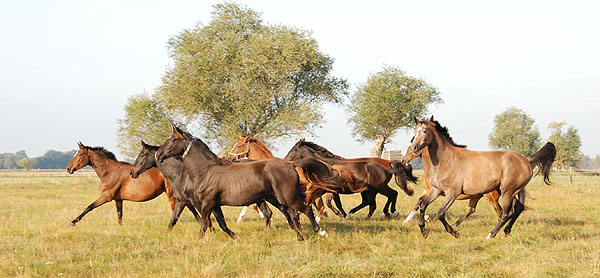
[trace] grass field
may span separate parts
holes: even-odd
[[[242,224],[234,222],[241,208],[224,207],[228,224],[242,239],[234,242],[218,228],[203,239],[198,238],[200,226],[188,211],[184,212],[179,222],[171,233],[165,232],[171,212],[165,195],[144,203],[124,202],[123,226],[118,225],[114,203],[107,204],[91,212],[74,228],[66,225],[99,195],[99,180],[92,171],[67,175],[65,171],[47,172],[0,171],[0,277],[9,277],[251,277],[600,277],[600,177],[576,176],[571,186],[567,176],[552,174],[553,186],[545,186],[537,176],[527,187],[531,197],[527,203],[532,209],[525,212],[516,223],[511,236],[507,237],[501,231],[495,239],[487,240],[486,236],[497,222],[497,217],[487,203],[482,200],[475,214],[458,228],[462,238],[456,239],[446,233],[439,221],[426,224],[431,231],[428,239],[422,238],[415,220],[405,227],[401,225],[402,219],[384,220],[382,211],[384,196],[378,196],[378,207],[373,220],[363,221],[367,209],[362,210],[351,220],[338,219],[331,215],[320,223],[330,234],[326,239],[313,233],[306,217],[300,216],[306,240],[299,243],[279,211],[274,211],[274,221],[271,228],[266,229],[256,213],[250,210]],[[413,186],[417,194],[411,197],[399,193],[397,208],[404,218],[414,206],[422,189],[420,185]],[[457,201],[446,216],[452,222],[465,211],[467,202]],[[359,195],[341,197],[346,210],[359,203]],[[433,217],[441,203],[440,199],[429,207],[428,213]]]

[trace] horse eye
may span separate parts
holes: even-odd
[[[423,133],[427,133],[427,132],[426,128],[424,131],[423,129]]]

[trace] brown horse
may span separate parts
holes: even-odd
[[[413,154],[421,154],[424,170],[427,177],[427,182],[433,187],[430,191],[419,199],[416,206],[419,210],[419,225],[422,235],[426,238],[430,232],[425,227],[425,221],[424,217],[427,206],[441,195],[445,195],[444,201],[438,213],[438,217],[448,233],[458,238],[459,234],[448,224],[444,215],[456,199],[462,194],[471,195],[469,206],[474,209],[478,201],[484,194],[494,191],[500,191],[503,214],[499,222],[489,234],[487,238],[494,238],[499,230],[505,225],[504,231],[506,235],[510,234],[512,226],[525,208],[526,193],[525,188],[533,176],[532,163],[537,165],[544,177],[544,182],[550,185],[549,176],[550,170],[556,154],[556,150],[553,144],[548,142],[536,153],[529,159],[513,151],[492,151],[478,152],[467,150],[464,145],[455,144],[446,128],[441,126],[432,116],[429,120],[421,121],[414,119],[417,127],[409,148]]]
[[[234,163],[217,157],[202,141],[179,129],[173,125],[173,134],[159,149],[156,153],[156,160],[160,163],[165,159],[170,157],[181,156],[184,163],[185,170],[191,177],[193,184],[184,191],[196,208],[200,208],[202,219],[201,237],[203,237],[209,223],[209,215],[214,212],[218,223],[222,230],[234,239],[239,238],[236,234],[227,227],[221,208],[222,205],[235,206],[243,206],[266,200],[275,205],[286,217],[291,228],[296,231],[298,240],[303,240],[297,211],[301,211],[309,218],[314,230],[322,236],[326,236],[326,231],[321,229],[315,220],[312,209],[304,203],[303,189],[300,184],[298,174],[293,167],[299,166],[304,169],[308,177],[316,177],[320,180],[335,182],[335,178],[331,174],[326,166],[314,159],[291,162],[284,161],[280,159],[271,159],[242,163]]]
[[[305,158],[315,158],[323,161],[329,165],[337,166],[347,170],[354,184],[337,188],[329,188],[328,191],[343,194],[352,194],[358,192],[361,187],[362,202],[356,207],[352,209],[346,217],[348,218],[357,211],[368,205],[369,209],[366,219],[370,218],[376,207],[375,197],[378,192],[388,198],[383,210],[386,217],[390,217],[397,214],[395,207],[397,196],[397,192],[389,187],[388,184],[394,174],[398,186],[408,195],[414,193],[407,186],[407,180],[416,181],[412,174],[406,175],[412,171],[406,168],[401,162],[395,160],[394,167],[386,169],[381,165],[373,162],[353,161],[346,161],[331,153],[326,149],[314,143],[300,139],[284,158],[286,160],[295,160]],[[391,207],[392,215],[387,211]]]
[[[502,208],[498,202],[500,195],[497,190],[484,194],[484,198],[492,207],[500,219],[502,216]],[[421,156],[422,150],[415,154],[411,153],[410,147],[406,150],[405,154],[401,160],[407,164],[411,161]],[[468,207],[467,212],[459,219],[454,223],[455,227],[459,225],[465,220],[473,213],[475,212],[475,207]],[[424,195],[431,190],[432,187],[428,180],[427,172],[426,174],[425,172],[422,183],[425,190]],[[411,220],[418,211],[414,209],[403,222],[402,224],[405,225]],[[462,194],[458,196],[457,200],[471,199],[475,197],[463,194]],[[424,216],[428,219],[428,215]]]
[[[253,160],[262,160],[276,157],[270,152],[263,142],[255,137],[250,136],[240,137],[239,141],[234,145],[232,149],[226,157],[227,159],[238,160],[243,158],[247,158]],[[318,223],[325,215],[323,201],[320,197],[316,199],[315,205],[317,209],[317,214],[315,218]],[[310,187],[307,180],[305,179],[301,168],[296,167],[296,170],[299,174],[301,181],[306,187]],[[244,207],[236,221],[241,222],[248,208],[249,207]],[[255,203],[251,207],[263,217],[261,212]]]
[[[115,155],[102,147],[88,147],[79,142],[79,149],[67,167],[67,172],[71,174],[80,169],[88,165],[92,167],[100,179],[101,183],[101,194],[99,198],[88,206],[81,214],[71,221],[69,225],[73,226],[92,210],[106,203],[115,200],[119,224],[122,224],[122,208],[123,200],[138,202],[142,202],[154,199],[165,191],[173,211],[175,200],[172,195],[172,189],[166,178],[155,168],[148,171],[141,175],[138,179],[133,179],[130,175],[130,171],[134,168],[131,164],[124,162],[117,161]]]

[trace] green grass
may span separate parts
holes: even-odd
[[[458,228],[462,238],[456,239],[446,233],[439,221],[426,224],[432,233],[423,240],[415,220],[406,226],[400,225],[403,219],[385,220],[381,211],[385,200],[384,196],[378,196],[378,208],[372,221],[362,221],[367,212],[364,208],[351,220],[338,219],[331,215],[320,223],[330,234],[326,239],[312,233],[307,218],[300,216],[306,240],[299,243],[279,211],[274,211],[274,221],[271,228],[266,229],[256,213],[249,211],[243,223],[234,222],[241,208],[224,207],[228,226],[243,238],[234,242],[217,227],[216,232],[208,232],[204,239],[199,239],[199,226],[188,211],[184,212],[179,222],[171,233],[165,232],[171,212],[165,195],[144,203],[124,202],[124,225],[118,226],[114,203],[107,204],[91,212],[75,227],[67,227],[68,223],[99,196],[99,181],[92,171],[69,176],[64,172],[40,172],[0,171],[0,277],[214,277],[229,276],[252,277],[534,277],[600,277],[600,200],[600,177],[575,176],[572,186],[567,175],[552,175],[553,186],[543,185],[537,176],[527,188],[531,196],[527,203],[532,209],[524,212],[515,225],[511,236],[505,237],[501,231],[495,239],[487,240],[486,236],[497,222],[497,217],[485,201],[480,202],[476,213]],[[403,218],[414,206],[419,196],[408,197],[400,193],[397,206]],[[465,211],[467,202],[457,201],[446,216],[452,222]],[[359,203],[359,195],[341,197],[346,210]],[[429,207],[428,212],[433,217],[441,203],[440,199]],[[421,191],[421,185],[412,185],[418,196]]]

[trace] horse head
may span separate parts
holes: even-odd
[[[231,150],[226,156],[227,159],[233,160],[237,160],[248,157],[250,150],[250,142],[252,137],[248,136],[242,137],[240,134],[239,139],[239,141],[235,144]]]
[[[156,161],[160,163],[165,159],[171,157],[179,156],[183,155],[188,147],[192,142],[193,137],[190,134],[183,131],[173,124],[171,124],[173,132],[171,136],[160,146],[156,153]]]
[[[429,120],[425,121],[421,121],[414,117],[414,120],[417,127],[416,127],[414,135],[409,146],[409,149],[412,154],[417,156],[420,155],[420,151],[424,148],[430,145],[434,140],[435,134],[434,132],[435,128],[433,125],[433,115]]]
[[[88,151],[89,147],[85,146],[80,142],[78,142],[79,149],[67,166],[66,170],[69,174],[73,174],[76,171],[88,165],[91,165],[90,159],[88,153]]]
[[[159,147],[146,144],[143,140],[141,140],[142,148],[141,152],[136,159],[130,172],[130,176],[135,179],[141,174],[152,167],[156,167],[156,163],[155,154]]]

